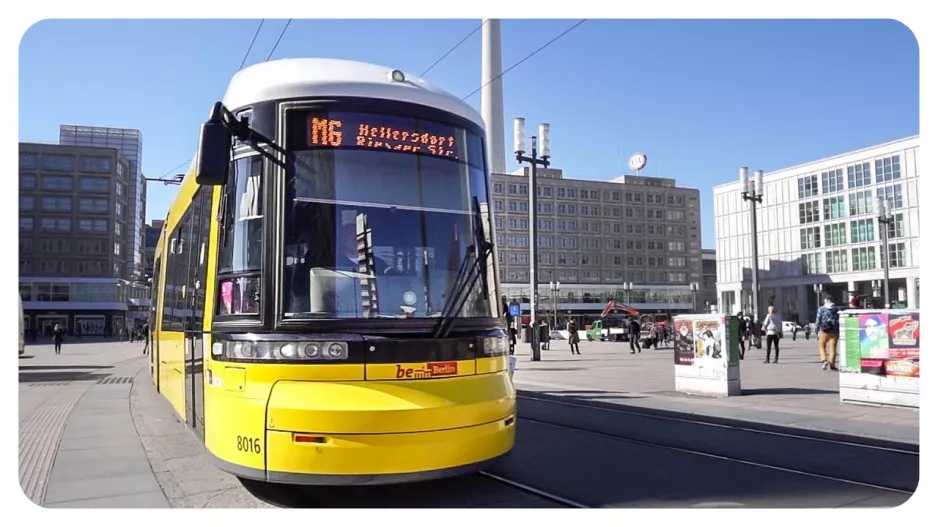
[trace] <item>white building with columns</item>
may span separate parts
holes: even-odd
[[[888,228],[889,286],[890,301],[904,301],[911,309],[919,306],[919,276],[921,264],[918,179],[919,136],[907,138],[765,174],[763,203],[757,205],[757,222],[759,265],[759,313],[763,315],[772,300],[783,318],[813,322],[818,300],[814,285],[821,284],[825,293],[831,293],[838,304],[846,304],[849,290],[865,294],[882,294],[879,287],[874,293],[874,283],[884,279],[882,232],[875,211],[876,196],[883,196],[892,202],[894,221]],[[722,313],[751,312],[752,245],[750,203],[742,200],[739,180],[714,187],[715,232],[717,257],[717,287],[720,309]]]

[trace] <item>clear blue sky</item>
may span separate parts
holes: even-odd
[[[507,141],[511,141],[511,118],[524,115],[530,123],[551,122],[553,164],[568,176],[609,180],[624,168],[631,152],[643,151],[650,157],[644,175],[674,177],[680,185],[701,188],[704,247],[713,247],[712,186],[735,179],[738,165],[769,171],[919,133],[919,51],[914,35],[903,25],[893,21],[648,21],[590,20],[504,76]],[[44,21],[29,29],[20,46],[20,140],[57,141],[59,123],[138,128],[144,133],[144,173],[159,178],[194,154],[199,127],[241,61],[259,21],[160,21]],[[327,56],[372,62],[419,74],[479,24],[479,20],[324,21],[295,19],[272,57]],[[461,97],[480,87],[480,36],[478,32],[428,74],[426,78]],[[505,69],[576,22],[568,20],[507,20],[502,23]],[[247,63],[264,61],[278,36],[285,20],[267,20]],[[176,187],[150,184],[147,219],[163,217]],[[478,93],[468,101],[478,108]]]

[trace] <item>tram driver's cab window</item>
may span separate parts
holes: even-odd
[[[262,255],[263,219],[264,214],[263,197],[262,157],[255,155],[237,159],[232,162],[229,182],[225,188],[224,235],[219,252],[219,274],[220,278],[218,306],[219,315],[259,314],[259,292]]]

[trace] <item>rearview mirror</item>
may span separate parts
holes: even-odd
[[[199,185],[210,186],[217,186],[224,185],[228,179],[232,136],[226,125],[219,118],[211,118],[201,126],[199,145],[196,157],[196,181]]]

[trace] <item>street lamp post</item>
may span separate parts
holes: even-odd
[[[548,167],[550,154],[549,125],[545,123],[540,123],[537,137],[531,136],[531,156],[525,156],[526,145],[525,124],[525,118],[514,118],[514,150],[518,163],[530,162],[531,166],[529,177],[529,243],[531,306],[531,320],[532,336],[531,340],[532,352],[532,361],[541,361],[539,335],[537,330],[536,319],[538,300],[538,293],[537,226],[537,165]],[[538,157],[538,143],[540,143],[541,151]]]
[[[691,282],[690,287],[692,294],[692,313],[696,313],[697,306],[696,302],[697,298],[697,292],[699,288],[699,284],[696,282]]]
[[[552,306],[553,318],[553,327],[555,330],[558,326],[557,315],[557,308],[559,292],[560,284],[559,282],[555,282],[551,281],[549,285],[551,293]]]
[[[814,287],[814,291],[816,294],[817,307],[818,311],[821,306],[821,295],[823,292],[823,285],[821,284],[815,284]]]
[[[751,228],[752,250],[752,320],[755,321],[759,319],[759,311],[758,256],[757,217],[757,204],[762,203],[763,191],[763,173],[760,169],[755,171],[753,180],[749,180],[748,167],[741,167],[739,171],[742,199],[751,203]],[[754,324],[754,327],[758,328],[758,324]]]
[[[877,220],[881,227],[882,251],[882,257],[884,273],[884,282],[883,289],[885,305],[886,310],[890,308],[889,272],[890,268],[889,256],[889,240],[888,231],[889,227],[895,220],[892,211],[892,203],[887,199],[882,196],[877,196],[876,205]]]
[[[625,298],[625,302],[627,306],[631,307],[631,291],[634,286],[633,282],[624,282],[623,287],[625,291],[626,296]]]

